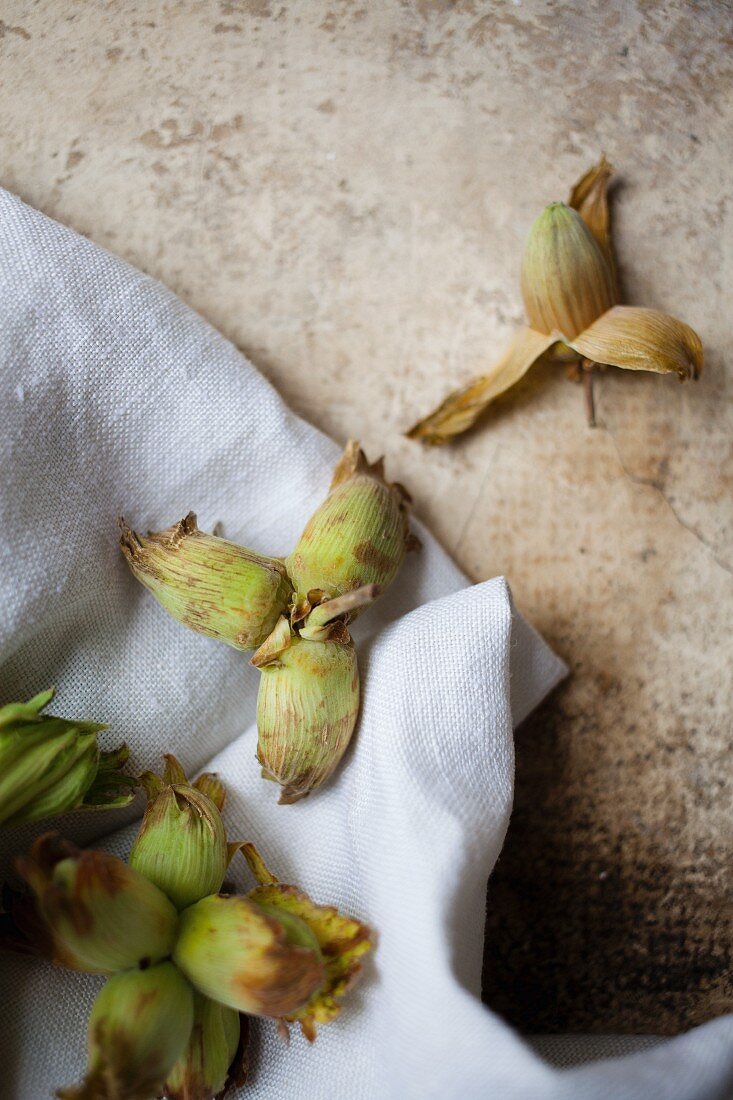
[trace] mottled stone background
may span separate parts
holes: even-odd
[[[733,8],[730,3],[628,0],[557,2],[368,2],[247,0],[53,1],[4,0],[0,14],[0,181],[22,197],[160,278],[244,349],[300,413],[341,440],[357,435],[414,494],[417,510],[474,580],[505,573],[521,607],[571,665],[572,679],[519,731],[516,809],[506,849],[489,891],[486,998],[522,1029],[672,1032],[733,1007],[731,984],[731,625],[733,601],[731,351],[731,185]],[[585,427],[581,392],[552,367],[538,370],[500,403],[479,429],[453,449],[426,451],[400,434],[453,386],[485,368],[523,317],[517,283],[521,248],[529,223],[545,202],[560,198],[603,149],[619,169],[615,223],[622,276],[629,300],[675,312],[702,333],[707,367],[699,385],[608,371],[598,387],[598,428]]]

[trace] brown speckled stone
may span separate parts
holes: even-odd
[[[730,974],[732,791],[731,766],[733,551],[733,418],[726,367],[732,361],[730,155],[733,116],[730,4],[655,0],[379,3],[176,0],[109,5],[5,0],[0,27],[0,179],[5,186],[166,282],[247,352],[297,410],[337,438],[360,437],[370,454],[387,451],[390,474],[410,487],[419,512],[474,579],[506,573],[518,603],[571,665],[573,678],[518,734],[517,812],[490,893],[487,999],[524,1029],[672,1032],[733,1007]],[[522,318],[518,281],[522,240],[542,204],[561,197],[603,149],[622,172],[615,202],[616,239],[627,300],[672,311],[701,332],[708,356],[700,384],[608,371],[598,383],[598,429],[585,427],[581,393],[556,368],[539,368],[497,405],[481,427],[452,449],[428,452],[400,435],[454,386],[484,369]]]

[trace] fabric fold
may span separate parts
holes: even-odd
[[[646,1100],[650,1087],[669,1100],[697,1100],[690,1073],[667,1074],[659,1050],[698,1068],[712,1090],[733,1066],[730,1020],[632,1058],[568,1074],[548,1067],[479,1000],[486,881],[501,848],[512,804],[513,729],[565,674],[565,667],[513,607],[507,583],[499,578],[471,587],[427,531],[420,530],[424,550],[410,558],[393,593],[363,616],[356,629],[364,678],[363,710],[356,737],[338,774],[321,791],[295,806],[276,806],[277,792],[258,777],[254,716],[258,674],[239,653],[182,629],[134,582],[117,550],[115,519],[121,513],[139,528],[159,529],[195,509],[202,524],[265,553],[285,554],[325,492],[339,447],[290,412],[269,384],[235,348],[162,286],[76,234],[0,191],[0,478],[0,704],[55,684],[57,712],[106,722],[108,745],[127,740],[136,769],[156,768],[162,751],[175,752],[190,774],[206,766],[220,771],[230,793],[225,815],[230,834],[254,840],[279,876],[370,921],[380,931],[380,946],[342,1016],[310,1047],[296,1035],[288,1050],[267,1023],[255,1028],[254,1078],[241,1094],[262,1100],[486,1097],[535,1100],[615,1094]],[[0,994],[13,1008],[0,1038],[6,1095],[31,1100],[79,1078],[83,1066],[85,1022],[99,979],[54,969],[31,959],[5,956],[0,961]],[[60,823],[66,835],[127,854],[140,805],[126,814],[74,815]],[[0,852],[5,861],[42,829],[27,827],[2,834]],[[242,860],[232,872],[243,887],[250,881]]]

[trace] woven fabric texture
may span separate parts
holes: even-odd
[[[564,666],[514,609],[502,578],[467,588],[467,582],[426,531],[421,552],[411,556],[397,585],[356,624],[364,691],[358,734],[337,777],[316,795],[294,806],[276,806],[277,790],[258,776],[254,719],[258,674],[239,653],[188,632],[170,619],[129,573],[117,549],[115,518],[122,513],[137,529],[159,529],[194,509],[204,530],[221,523],[225,536],[267,553],[286,554],[326,490],[339,447],[291,414],[271,387],[241,354],[165,288],[6,193],[0,193],[0,478],[0,703],[57,685],[55,712],[109,723],[106,744],[128,741],[136,769],[157,768],[162,751],[176,752],[191,774],[205,766],[221,772],[230,793],[225,815],[230,837],[255,840],[279,877],[362,917],[379,930],[379,947],[338,1022],[323,1029],[312,1048],[297,1034],[287,1048],[266,1021],[254,1028],[252,1079],[242,1094],[265,1100],[408,1098],[592,1098],[693,1100],[723,1095],[733,1062],[729,1020],[632,1057],[565,1072],[548,1066],[479,1001],[486,881],[500,850],[512,806],[513,728],[564,674]],[[83,1075],[86,1017],[101,980],[6,955],[0,962],[0,994],[8,1010],[0,1036],[4,1096],[36,1100]],[[122,813],[71,816],[62,823],[66,834],[127,853],[140,804]],[[1,839],[4,865],[42,829],[9,830]],[[232,876],[243,888],[251,884],[243,865]]]

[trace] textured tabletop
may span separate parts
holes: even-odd
[[[506,848],[490,888],[486,986],[487,1000],[524,1030],[672,1032],[731,1008],[731,622],[733,599],[733,416],[730,398],[732,242],[729,159],[733,132],[733,7],[727,2],[556,2],[257,0],[39,4],[6,0],[0,22],[0,183],[164,281],[246,352],[298,412],[340,440],[356,435],[413,492],[417,511],[474,580],[506,574],[518,604],[570,665],[572,677],[519,731],[516,807]],[[557,367],[541,367],[500,401],[477,429],[454,447],[428,451],[401,433],[455,386],[489,366],[523,316],[518,283],[522,243],[530,222],[546,202],[561,198],[604,149],[619,171],[613,221],[626,300],[673,312],[698,330],[706,347],[703,380],[683,387],[670,378],[608,370],[597,384],[597,428],[585,426],[582,394]]]

